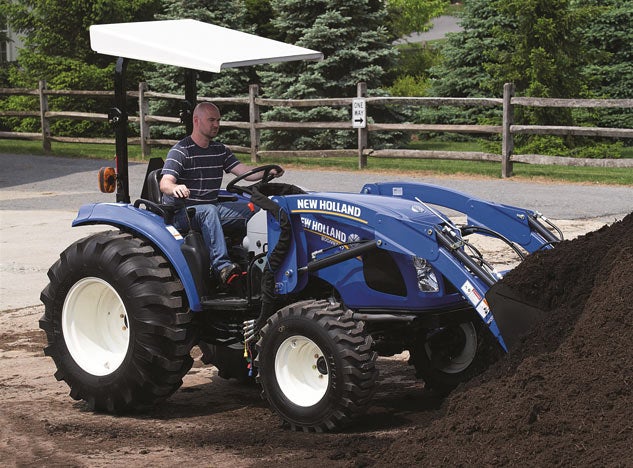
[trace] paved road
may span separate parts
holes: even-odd
[[[418,42],[425,42],[434,40],[443,39],[449,33],[461,32],[463,29],[460,25],[460,19],[456,17],[447,15],[442,15],[432,20],[433,25],[431,29],[428,31],[420,33],[416,32],[396,42],[403,43],[407,42],[411,43]]]
[[[575,219],[617,216],[633,211],[633,187],[547,183],[533,183],[509,179],[486,179],[419,176],[396,176],[382,173],[303,170],[289,169],[281,181],[295,184],[311,190],[358,192],[365,183],[394,180],[416,181],[441,185],[468,193],[478,197],[539,211],[553,219]],[[0,191],[0,210],[68,210],[74,212],[84,203],[114,201],[114,195],[99,193],[97,185],[97,172],[100,167],[113,164],[109,161],[22,155],[14,156],[0,153]],[[132,163],[129,168],[131,199],[139,197],[146,168],[144,163]]]
[[[92,202],[114,202],[114,195],[99,193],[97,186],[97,169],[111,163],[107,161],[36,156],[0,154],[0,300],[0,311],[39,304],[39,293],[47,283],[46,272],[62,250],[76,240],[91,233],[103,230],[104,226],[91,226],[71,228],[70,224],[81,204]],[[358,192],[365,183],[392,180],[408,180],[442,185],[469,193],[477,197],[536,210],[553,219],[575,219],[598,218],[607,222],[618,219],[633,211],[633,187],[530,183],[513,180],[494,180],[399,176],[369,172],[309,171],[289,169],[282,180],[311,190]],[[145,164],[136,163],[130,165],[130,183],[132,200],[139,196],[146,168]]]

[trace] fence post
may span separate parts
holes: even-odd
[[[367,148],[368,140],[368,133],[367,124],[362,128],[358,128],[358,153],[359,169],[367,168],[367,156],[363,151]],[[357,97],[362,98],[366,97],[367,93],[367,86],[366,82],[359,82],[357,85]]]
[[[501,172],[502,178],[512,177],[513,173],[513,165],[511,158],[514,148],[513,136],[510,128],[514,120],[514,109],[511,102],[511,98],[514,96],[515,88],[514,83],[505,83],[503,90],[503,111],[502,134],[502,165]]]
[[[48,101],[47,95],[45,94],[46,86],[46,80],[40,80],[38,86],[38,90],[40,105],[40,115],[42,135],[43,145],[43,149],[46,153],[51,151],[50,131],[50,124],[46,114],[49,110]]]
[[[146,82],[139,82],[139,94],[138,102],[139,110],[139,119],[141,152],[143,160],[151,155],[151,146],[149,142],[150,138],[150,126],[145,117],[149,114],[149,105],[148,101],[145,97],[145,92],[148,91],[148,86]]]
[[[260,146],[260,131],[255,125],[260,122],[260,106],[255,102],[259,94],[259,85],[255,84],[251,84],[249,87],[249,114],[250,136],[250,159],[252,163],[259,163],[261,159],[258,154]]]

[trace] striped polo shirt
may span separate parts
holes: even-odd
[[[206,149],[196,145],[191,136],[187,136],[171,148],[168,154],[161,174],[174,176],[178,184],[185,184],[190,191],[190,196],[186,201],[186,205],[192,205],[206,203],[215,203],[222,183],[223,172],[229,173],[239,162],[230,149],[221,143],[212,141]],[[163,194],[163,203],[174,204],[174,198]]]

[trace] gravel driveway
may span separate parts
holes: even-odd
[[[104,230],[103,226],[70,227],[81,204],[95,202],[114,202],[114,195],[99,193],[97,185],[97,172],[100,167],[110,165],[110,161],[38,156],[0,154],[0,163],[3,169],[0,175],[0,310],[15,309],[39,304],[39,294],[47,282],[46,271],[64,249],[74,241],[91,233]],[[568,226],[572,235],[621,218],[633,210],[633,187],[569,184],[535,183],[513,180],[447,177],[413,177],[366,171],[359,172],[303,170],[288,168],[282,180],[311,190],[358,192],[365,183],[394,180],[416,181],[446,186],[486,199],[536,210],[555,220],[565,220],[561,226]],[[144,163],[131,163],[130,168],[130,187],[132,200],[139,197],[146,168]]]

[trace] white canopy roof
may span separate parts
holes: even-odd
[[[323,54],[316,51],[190,19],[94,25],[90,27],[91,48],[95,51],[107,55],[160,63],[198,70],[218,73],[225,68],[298,60],[318,60],[323,58]]]

